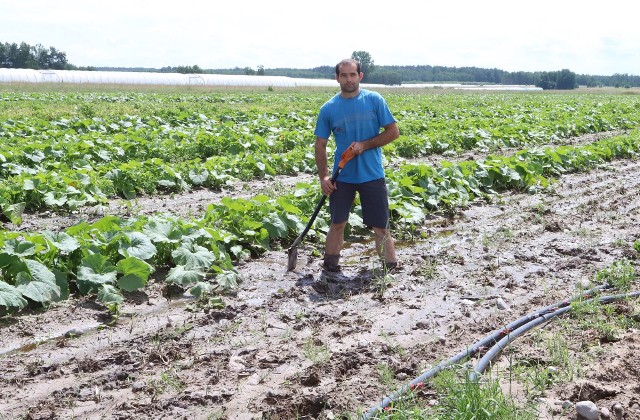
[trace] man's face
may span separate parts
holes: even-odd
[[[340,85],[342,93],[353,93],[358,91],[359,87],[359,83],[363,77],[363,73],[358,73],[356,65],[348,63],[349,64],[344,64],[340,67],[338,77],[337,75],[336,79]]]

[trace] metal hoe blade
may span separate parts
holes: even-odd
[[[288,250],[288,258],[287,271],[293,271],[296,267],[297,263],[298,251],[297,247],[293,247]]]

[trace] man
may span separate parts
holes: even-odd
[[[360,63],[352,59],[344,59],[335,66],[336,79],[340,86],[341,91],[323,105],[320,110],[315,130],[315,158],[323,194],[329,196],[331,218],[331,222],[326,241],[323,268],[328,271],[340,271],[339,259],[344,240],[344,232],[355,196],[357,191],[360,196],[364,224],[373,228],[375,235],[376,249],[382,261],[385,273],[397,267],[394,242],[388,229],[389,216],[388,197],[383,168],[381,147],[391,142],[399,137],[399,129],[383,97],[379,93],[359,88],[363,75],[360,68]],[[350,145],[355,156],[341,171],[336,184],[331,184],[331,176],[327,164],[327,143],[332,132],[335,143],[335,156],[339,157]],[[339,158],[334,160],[334,171],[337,166]]]

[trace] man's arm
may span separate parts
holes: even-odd
[[[381,133],[374,137],[370,139],[365,141],[357,142],[352,143],[354,148],[354,152],[358,155],[369,149],[380,147],[390,143],[398,138],[400,134],[396,121],[383,127],[384,129]]]
[[[315,160],[323,194],[328,196],[336,189],[335,185],[330,182],[331,176],[328,167],[327,147],[328,139],[325,139],[318,137],[315,144]]]

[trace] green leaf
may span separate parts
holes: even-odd
[[[44,194],[44,201],[47,206],[52,207],[62,206],[66,203],[67,199],[66,195],[61,195],[57,197],[53,191],[49,191]]]
[[[242,212],[240,213],[245,213],[251,210],[255,206],[251,202],[245,199],[238,198],[234,199],[227,197],[223,197],[221,201],[222,205],[231,211]]]
[[[201,228],[190,227],[190,228],[185,229],[183,234],[184,239],[191,242],[196,241],[203,238],[206,239],[211,239],[212,237],[211,233],[205,229]]]
[[[87,232],[91,229],[91,225],[85,221],[81,221],[76,224],[65,229],[65,233],[66,233],[74,237],[77,237],[88,236]]]
[[[194,286],[189,289],[189,293],[193,296],[197,298],[210,294],[214,289],[212,285],[210,283],[204,282],[199,282]]]
[[[7,254],[16,256],[25,257],[33,255],[37,252],[36,246],[33,242],[27,241],[22,241],[15,239],[9,239],[4,242],[2,252]]]
[[[243,280],[242,276],[238,273],[233,271],[227,271],[217,276],[216,277],[216,281],[223,289],[227,290],[237,288],[238,284]]]
[[[250,250],[244,248],[240,245],[235,245],[230,248],[230,252],[239,260],[244,260],[250,258]]]
[[[153,241],[159,243],[176,243],[180,241],[182,237],[182,231],[176,223],[168,220],[151,220],[143,229],[144,234]]]
[[[71,253],[80,247],[78,240],[68,234],[64,232],[56,232],[44,231],[43,236],[54,246],[61,251],[67,253]]]
[[[175,181],[168,179],[162,179],[158,180],[158,185],[162,187],[164,187],[170,189],[176,186],[177,185]]]
[[[220,296],[216,296],[214,297],[210,297],[207,302],[207,307],[211,308],[212,309],[223,309],[225,306],[224,302]]]
[[[126,172],[119,169],[113,169],[105,174],[105,177],[113,182],[114,187],[121,192],[124,197],[129,200],[136,198],[136,193],[134,185],[132,185],[129,175]]]
[[[15,287],[0,280],[0,306],[3,306],[7,308],[15,307],[20,309],[25,307],[27,305],[27,301],[22,297],[22,293]]]
[[[45,159],[45,156],[42,151],[38,150],[37,150],[32,153],[26,152],[25,150],[24,155],[24,157],[30,160],[35,163],[38,163]]]
[[[117,288],[113,286],[108,284],[104,284],[98,291],[97,296],[99,301],[103,303],[108,306],[111,304],[116,304],[118,305],[124,303],[124,298],[121,293]]]
[[[187,269],[199,269],[208,270],[215,261],[215,255],[205,248],[193,243],[185,243],[171,253],[176,265],[182,265]]]
[[[146,284],[149,276],[153,271],[152,266],[140,259],[133,257],[128,257],[118,262],[117,267],[118,272],[122,273],[124,275],[119,278],[117,282],[119,287],[124,290],[129,292],[143,288]]]
[[[148,236],[141,232],[137,232],[127,232],[126,236],[130,242],[121,242],[120,247],[118,251],[121,255],[135,257],[144,260],[148,260],[155,256],[158,251],[151,241]]]
[[[197,186],[204,184],[207,180],[209,176],[209,172],[205,169],[203,168],[199,170],[192,169],[189,173],[189,177],[192,183]]]
[[[278,214],[272,213],[263,219],[263,226],[268,231],[270,238],[283,238],[287,237],[288,233],[288,228],[286,223]]]
[[[60,294],[57,300],[60,301],[68,299],[70,294],[68,278],[68,272],[63,272],[56,269],[52,269],[54,274],[56,283],[60,289]]]
[[[170,270],[166,279],[167,282],[176,284],[184,286],[188,286],[196,283],[205,278],[205,274],[202,270],[198,269],[189,269],[181,265],[177,265]]]
[[[47,267],[35,260],[24,260],[29,272],[25,271],[21,272],[16,276],[16,288],[26,297],[34,301],[42,303],[50,302],[59,299],[61,293],[60,288],[56,283],[56,279],[54,273],[50,271]]]
[[[269,202],[271,199],[270,197],[264,194],[259,194],[252,197],[252,200],[257,202],[261,204],[261,205]]]
[[[419,207],[414,205],[409,202],[402,202],[400,206],[396,207],[394,210],[398,212],[403,222],[412,224],[416,224],[420,223],[424,220],[425,216],[423,210]]]
[[[302,212],[291,200],[286,197],[280,197],[276,199],[276,203],[280,206],[285,213],[292,214],[301,214]]]
[[[14,224],[19,226],[22,222],[22,215],[24,211],[26,206],[26,202],[19,202],[21,203],[16,203],[8,205],[2,208],[3,214]]]
[[[106,284],[111,284],[115,283],[117,276],[117,271],[115,265],[114,267],[107,257],[100,254],[92,254],[82,259],[77,275],[78,288],[82,294],[86,294],[90,292],[97,292],[99,286]]]
[[[127,184],[121,184],[117,186],[120,190],[124,198],[128,200],[132,200],[136,198],[137,194],[134,186],[130,184],[126,183]]]
[[[96,229],[102,233],[110,233],[114,235],[119,231],[123,229],[121,228],[123,220],[116,216],[105,216],[90,225],[91,229]]]
[[[27,268],[22,258],[15,255],[10,255],[6,253],[0,253],[0,268],[2,268],[2,273],[5,278],[14,278],[20,272],[27,270]]]

